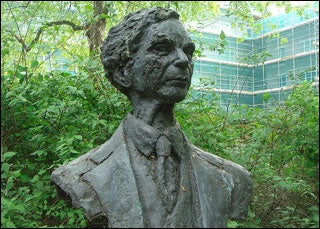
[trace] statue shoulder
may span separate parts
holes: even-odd
[[[116,151],[119,146],[125,144],[122,135],[122,129],[118,128],[117,130],[111,138],[103,144],[91,150],[85,154],[73,160],[66,164],[59,167],[52,172],[51,177],[51,181],[56,185],[58,190],[58,194],[62,197],[67,200],[69,199],[75,207],[81,207],[85,215],[88,220],[93,219],[103,214],[103,209],[90,183],[83,179],[87,173],[100,166],[104,161],[112,158],[112,154]]]
[[[97,198],[91,188],[88,184],[82,181],[82,176],[96,166],[89,158],[92,154],[96,152],[100,147],[96,148],[91,150],[87,153],[68,163],[59,167],[52,172],[51,177],[51,181],[56,185],[59,196],[77,208],[82,208],[86,218],[94,218],[102,213],[102,208],[97,207],[90,209],[92,206],[96,206]],[[85,202],[86,199],[90,201]]]
[[[193,157],[196,156],[201,159],[204,160],[210,164],[219,168],[218,171],[225,172],[230,175],[231,174],[233,187],[231,199],[231,205],[229,215],[230,219],[238,219],[243,220],[247,217],[248,211],[248,206],[251,200],[253,186],[250,172],[240,165],[228,160],[222,158],[216,155],[211,154],[200,149],[194,146],[194,153]]]
[[[122,134],[121,128],[118,128],[112,137],[103,144],[91,150],[85,154],[73,160],[66,164],[59,167],[53,171],[51,177],[54,183],[59,182],[58,178],[66,180],[68,179],[79,178],[83,176],[83,175],[109,158],[116,149],[122,144],[124,144],[124,140]]]
[[[220,168],[220,169],[224,170],[234,176],[238,179],[247,179],[251,180],[251,174],[242,166],[231,161],[225,159],[216,155],[209,153],[195,146],[193,146],[195,150],[194,151],[195,154],[199,157],[205,160],[209,163]]]
[[[194,154],[191,156],[197,156],[206,161],[210,164],[216,166],[221,169],[222,167],[223,169],[223,159],[220,157],[216,155],[214,155],[203,150],[193,145],[194,150]]]

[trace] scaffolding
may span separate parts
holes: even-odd
[[[223,8],[222,13],[215,19],[215,23],[210,24],[201,30],[201,41],[208,47],[218,41],[220,32],[223,30],[226,36],[227,46],[221,55],[219,52],[208,49],[202,50],[203,57],[196,59],[192,84],[194,90],[200,92],[215,91],[220,97],[219,102],[221,106],[229,106],[233,104],[245,104],[252,107],[256,106],[263,107],[268,103],[263,98],[264,93],[269,93],[272,100],[280,102],[286,98],[293,87],[298,81],[305,80],[318,86],[319,78],[319,28],[318,11],[312,10],[305,11],[303,16],[299,16],[297,13],[293,12],[264,19],[257,20],[256,23],[262,23],[262,29],[260,34],[255,34],[252,29],[246,29],[247,37],[242,43],[237,40],[242,37],[243,33],[235,28],[231,28],[231,19],[227,17]],[[200,35],[192,34],[193,39],[199,39]],[[277,30],[273,32],[271,24],[276,26]],[[270,36],[276,32],[280,35],[276,37]]]

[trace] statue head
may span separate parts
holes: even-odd
[[[113,85],[123,93],[130,99],[134,96],[141,96],[147,98],[158,99],[166,103],[174,103],[179,102],[184,99],[190,86],[193,69],[193,64],[192,57],[195,46],[186,30],[179,20],[179,14],[173,10],[159,7],[144,9],[128,15],[122,20],[120,24],[111,28],[101,48],[101,58],[107,77]]]

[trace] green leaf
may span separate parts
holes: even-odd
[[[229,220],[227,226],[229,228],[236,228],[240,225],[235,221]]]
[[[32,183],[39,181],[39,177],[40,176],[36,175],[29,181]]]
[[[17,68],[20,72],[23,72],[27,70],[28,68],[24,66],[19,65]]]
[[[72,86],[69,86],[68,88],[71,93],[75,93],[77,90],[77,88]]]
[[[82,140],[82,136],[80,135],[75,135],[74,138],[80,140],[81,141]]]
[[[31,62],[31,67],[33,68],[38,66],[39,64],[40,63],[36,60],[35,60]]]
[[[10,159],[15,155],[18,153],[16,152],[14,152],[10,151],[12,152],[7,152],[3,154],[1,158],[1,162],[6,161]]]
[[[5,222],[4,225],[5,223],[4,228],[16,228],[15,224],[11,221],[8,221],[7,218]]]
[[[7,191],[10,191],[13,186],[14,186],[13,183],[13,177],[12,176],[8,178],[6,187]]]
[[[89,11],[93,11],[93,6],[91,4],[87,4],[86,6],[85,4],[85,10]]]
[[[2,176],[7,173],[8,173],[8,172],[10,168],[10,164],[6,163],[2,163],[1,165],[1,169],[2,173],[1,174]]]
[[[263,101],[267,102],[270,98],[271,97],[270,93],[264,93],[262,97],[263,99]]]
[[[106,14],[102,13],[100,16],[101,19],[105,19],[110,18],[112,17]]]
[[[222,29],[220,35],[221,36],[219,36],[221,40],[224,40],[226,36],[225,35],[224,31]]]
[[[47,152],[43,150],[38,150],[34,152],[29,155],[36,155],[40,157],[41,156],[46,156],[47,154]]]
[[[25,174],[21,174],[19,177],[19,180],[24,183],[29,182],[30,178]]]
[[[36,164],[27,164],[28,169],[30,170],[34,170],[36,166],[34,165]]]
[[[283,179],[282,178],[276,175],[273,177],[274,182],[275,181],[279,181]]]
[[[8,54],[9,54],[9,49],[5,48],[6,49],[2,49],[1,52],[1,56],[3,57]]]
[[[71,74],[72,73],[66,72],[61,72],[61,76],[70,76]]]
[[[13,208],[16,210],[17,210],[21,212],[25,212],[26,211],[24,207],[21,205],[17,205]]]
[[[12,175],[16,178],[20,176],[21,174],[21,169],[17,170],[16,170],[12,172]]]

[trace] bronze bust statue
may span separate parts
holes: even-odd
[[[54,170],[51,177],[53,181],[63,193],[70,197],[75,207],[81,207],[89,225],[95,223],[103,227],[182,227],[227,227],[227,219],[245,219],[252,192],[252,184],[250,173],[241,166],[218,156],[205,152],[192,144],[182,131],[174,116],[174,105],[184,99],[189,89],[193,72],[193,62],[192,57],[195,46],[179,19],[178,13],[170,9],[157,7],[145,9],[130,14],[118,25],[111,28],[101,48],[101,58],[107,77],[113,85],[128,97],[132,104],[133,111],[126,116],[110,139],[103,144],[74,160]]]

